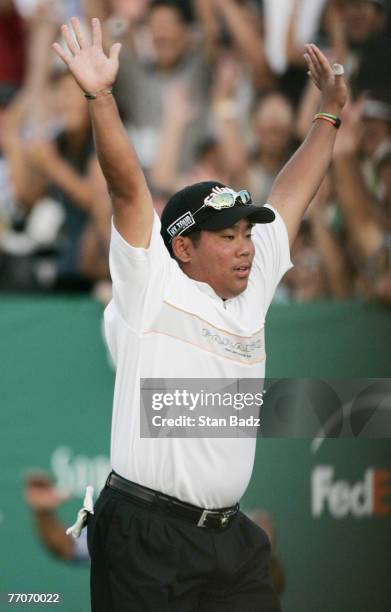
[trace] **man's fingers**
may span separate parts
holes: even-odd
[[[312,72],[309,72],[307,73],[309,77],[315,86],[319,89],[321,89],[320,83],[314,79],[314,78],[311,73]]]
[[[309,54],[305,52],[304,57],[307,63],[307,65],[309,69],[309,74],[311,74],[315,72],[315,69],[313,63]]]
[[[307,56],[306,60],[308,66],[311,79],[312,79],[316,86],[320,88],[321,77],[321,73],[317,67],[314,63],[313,59],[310,54],[306,54]]]
[[[101,25],[99,19],[95,18],[93,18],[91,24],[92,22],[92,43],[97,46],[102,47],[102,34]]]
[[[114,43],[110,49],[109,56],[109,58],[112,60],[118,61],[121,48],[121,43],[115,43],[115,45]]]
[[[310,58],[317,77],[319,78],[322,72],[322,65],[319,58],[318,54],[315,52],[314,45],[306,45],[306,51]]]
[[[339,78],[343,77],[344,71],[343,66],[339,64],[334,64],[332,68],[328,59],[316,45],[312,44],[310,45],[313,55],[316,57],[319,69],[324,75],[329,75],[333,74],[334,76],[338,76]],[[336,68],[336,73],[334,70],[334,65]]]
[[[61,32],[66,43],[70,51],[74,54],[76,54],[79,50],[78,44],[77,43],[75,39],[67,25],[65,25],[65,24],[61,26]]]
[[[334,63],[332,67],[333,72],[335,76],[340,76],[344,75],[344,68],[341,64],[335,63]]]
[[[69,65],[70,60],[71,62],[72,57],[70,54],[65,52],[61,45],[57,43],[53,43],[52,47],[55,52],[66,65]]]
[[[78,43],[80,47],[80,49],[82,49],[87,46],[87,44],[79,21],[76,17],[72,17],[71,19],[71,23],[73,27],[76,37]]]
[[[344,67],[340,64],[333,64],[332,69],[332,71],[334,75],[335,83],[337,87],[343,84],[345,80],[345,74]]]
[[[316,70],[312,61],[311,57],[306,53],[304,56],[306,60],[309,70],[307,73],[308,75],[317,87],[320,88],[320,84],[318,76],[316,72]]]

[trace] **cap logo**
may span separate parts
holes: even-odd
[[[192,226],[196,223],[193,216],[190,211],[188,211],[173,222],[167,229],[167,231],[172,238],[182,233]]]
[[[215,210],[219,210],[232,207],[235,201],[236,195],[237,195],[235,191],[227,187],[214,187],[211,192],[204,200],[204,206],[209,206],[213,200],[213,204],[212,206]],[[223,195],[228,193],[231,197],[226,200],[223,198],[216,200],[216,195]]]

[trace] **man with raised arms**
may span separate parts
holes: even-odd
[[[88,521],[88,538],[91,561],[91,595],[93,612],[158,612],[277,611],[281,609],[269,577],[270,545],[266,534],[239,511],[239,502],[249,482],[254,460],[255,438],[144,438],[140,436],[140,378],[262,379],[265,375],[264,320],[276,286],[290,265],[290,249],[305,211],[319,187],[330,164],[340,114],[348,96],[341,65],[331,65],[315,45],[307,45],[305,55],[312,80],[322,92],[321,113],[317,115],[306,140],[276,178],[266,206],[254,205],[247,190],[238,192],[214,181],[188,186],[169,199],[160,220],[154,212],[150,192],[136,156],[120,120],[111,90],[118,72],[120,44],[113,45],[107,56],[103,50],[101,28],[98,19],[92,19],[92,42],[88,42],[76,18],[61,28],[67,50],[55,43],[54,50],[62,58],[89,101],[98,157],[113,201],[113,219],[110,262],[114,296],[105,313],[106,336],[116,368],[111,444],[112,471]]]

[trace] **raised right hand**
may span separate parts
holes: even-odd
[[[96,18],[92,18],[92,45],[87,42],[83,33],[79,21],[75,16],[71,18],[72,29],[66,25],[62,25],[61,30],[67,46],[66,52],[59,43],[54,43],[53,48],[57,55],[62,59],[69,69],[78,84],[84,92],[96,92],[105,89],[111,88],[115,81],[119,66],[119,54],[121,47],[121,43],[115,43],[110,49],[108,57],[104,52],[102,45],[102,33],[100,21]]]

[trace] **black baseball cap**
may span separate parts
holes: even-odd
[[[269,223],[275,220],[275,214],[271,209],[264,206],[255,206],[252,202],[251,195],[246,191],[237,192],[221,183],[214,181],[205,181],[188,186],[177,192],[168,200],[161,217],[161,234],[168,249],[171,250],[171,240],[177,236],[190,234],[195,230],[221,230],[232,226],[242,218],[246,218],[252,223]],[[221,200],[229,202],[220,204],[214,203]]]

